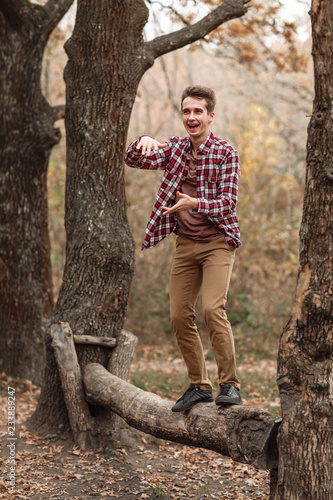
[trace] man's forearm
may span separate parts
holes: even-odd
[[[183,193],[177,191],[176,196],[176,200],[178,200],[174,206],[170,207],[162,207],[162,211],[163,215],[165,215],[177,212],[189,210],[197,210],[199,205],[197,198],[191,197]]]

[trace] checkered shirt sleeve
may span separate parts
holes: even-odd
[[[124,160],[129,167],[142,169],[145,170],[149,169],[154,170],[164,170],[166,167],[171,154],[170,141],[166,148],[161,148],[156,150],[152,150],[151,155],[147,156],[142,155],[136,148],[136,141],[133,141],[128,147],[125,153]]]

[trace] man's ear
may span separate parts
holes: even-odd
[[[214,120],[215,114],[213,111],[211,114],[210,112],[209,119],[209,123],[210,123]]]

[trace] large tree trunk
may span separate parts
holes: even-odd
[[[46,318],[50,315],[53,305],[48,224],[47,193],[47,167],[51,148],[59,141],[60,133],[53,125],[55,113],[41,94],[40,83],[43,53],[49,34],[60,18],[58,14],[52,19],[52,9],[41,19],[33,8],[18,0],[14,2],[3,0],[0,7],[0,202],[1,221],[0,246],[0,301],[1,305],[0,326],[0,370],[10,375],[30,379],[37,384],[42,379],[44,364],[44,328]],[[60,6],[61,16],[72,3],[67,1],[64,9]]]
[[[127,221],[123,156],[130,116],[139,83],[143,75],[158,56],[197,40],[222,23],[246,12],[245,0],[228,0],[200,22],[168,36],[158,38],[148,43],[143,42],[143,29],[148,17],[148,10],[143,0],[100,0],[93,2],[86,0],[79,0],[75,27],[72,36],[65,46],[69,59],[65,70],[66,96],[67,171],[65,224],[67,237],[66,260],[63,281],[52,322],[68,322],[75,336],[84,334],[116,337],[121,333],[134,266],[134,244]],[[46,348],[47,364],[45,380],[37,409],[30,422],[30,428],[41,431],[69,423],[64,399],[50,338],[47,334]],[[92,362],[99,362],[104,368],[108,366],[109,350],[102,347],[77,346],[78,357],[81,367]],[[115,439],[109,433],[112,411],[98,408],[93,411],[105,424],[105,442]]]
[[[67,239],[66,262],[62,286],[53,316],[53,322],[68,322],[74,334],[84,334],[116,337],[121,333],[124,321],[128,295],[134,269],[134,243],[127,220],[123,157],[130,115],[139,82],[145,69],[138,55],[142,41],[142,30],[149,12],[141,1],[135,2],[102,1],[92,4],[88,1],[80,0],[78,4],[76,23],[72,36],[66,44],[66,49],[69,59],[65,70],[66,92],[67,173],[66,192],[66,212],[65,223]],[[33,418],[39,428],[42,424],[59,426],[59,417],[66,420],[66,410],[49,337],[47,343],[48,364],[39,406]],[[81,367],[90,362],[97,362],[107,367],[111,351],[102,347],[77,346],[78,357]],[[100,411],[101,418],[111,420],[111,412]],[[135,9],[135,16],[129,14]]]
[[[333,248],[333,165],[332,161],[333,151],[333,4],[328,0],[317,0],[312,2],[311,18],[312,22],[314,68],[315,76],[315,96],[312,116],[308,130],[307,159],[307,174],[303,216],[300,234],[300,265],[295,302],[290,320],[281,337],[278,364],[278,384],[281,392],[282,420],[279,436],[279,464],[278,481],[274,498],[283,500],[296,499],[327,500],[333,498],[333,312],[333,270],[332,266]]]

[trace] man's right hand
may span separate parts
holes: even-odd
[[[142,136],[136,146],[136,149],[141,152],[141,154],[146,156],[150,156],[152,150],[160,148],[164,148],[168,145],[167,144],[166,142],[162,143],[160,143],[149,136]]]

